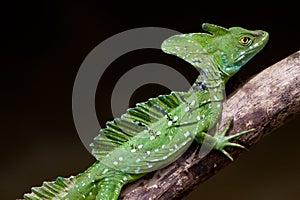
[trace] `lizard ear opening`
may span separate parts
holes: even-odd
[[[223,27],[212,24],[207,23],[203,23],[202,25],[202,29],[214,35],[224,35],[230,32],[229,31],[229,30]]]

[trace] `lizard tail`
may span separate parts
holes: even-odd
[[[30,192],[32,193],[24,194],[24,198],[27,200],[49,200],[60,199],[79,200],[77,199],[84,200],[88,199],[97,200],[117,200],[123,185],[126,184],[127,180],[126,176],[122,177],[117,177],[102,177],[100,181],[95,186],[94,192],[90,192],[93,190],[88,190],[86,195],[83,193],[73,189],[78,188],[75,182],[76,177],[65,178],[59,177],[54,181],[50,182],[43,182],[42,186],[38,187],[33,187]]]
[[[40,187],[34,187],[31,189],[32,193],[24,194],[24,198],[27,200],[39,200],[43,199],[44,200],[48,200],[56,198],[61,198],[65,196],[69,190],[70,189],[75,186],[75,181],[76,177],[74,176],[70,176],[72,177],[66,178],[58,177],[55,181],[51,182],[44,182],[42,186]]]
[[[76,176],[72,176],[67,178],[58,177],[55,181],[49,182],[43,182],[42,186],[38,187],[33,187],[30,192],[32,193],[24,194],[24,198],[27,200],[58,200],[56,199],[65,200],[117,200],[119,196],[121,190],[124,185],[137,179],[143,176],[145,174],[132,174],[124,173],[119,171],[115,171],[104,168],[100,165],[100,167],[91,167],[85,172]]]

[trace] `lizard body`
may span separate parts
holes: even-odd
[[[113,200],[118,199],[122,186],[138,179],[148,173],[163,167],[175,161],[189,146],[195,140],[201,144],[207,137],[213,149],[220,151],[232,161],[232,157],[223,149],[227,146],[244,147],[238,144],[229,142],[231,139],[253,130],[246,131],[230,136],[225,136],[227,129],[221,134],[210,135],[206,132],[216,126],[222,111],[222,104],[224,97],[225,82],[232,76],[246,63],[266,45],[268,38],[268,33],[260,30],[252,31],[237,27],[227,28],[205,23],[201,27],[209,33],[196,33],[176,35],[165,40],[162,45],[162,50],[169,54],[175,55],[185,60],[202,72],[191,89],[186,92],[172,92],[168,95],[161,95],[156,98],[151,98],[146,102],[137,104],[135,108],[128,109],[126,113],[110,122],[106,122],[106,128],[100,130],[99,135],[95,137],[92,147],[92,152],[97,161],[83,173],[67,178],[58,178],[53,182],[44,182],[42,187],[32,187],[32,193],[24,195],[25,199],[31,200],[44,199],[53,199],[76,200],[82,199],[95,200]]]

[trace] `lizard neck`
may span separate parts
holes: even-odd
[[[219,66],[217,65],[210,65],[210,66],[203,69],[200,69],[200,74],[197,78],[194,85],[202,87],[196,89],[201,89],[208,90],[216,88],[220,90],[226,89],[225,88],[225,84],[229,78],[229,76],[221,71]]]

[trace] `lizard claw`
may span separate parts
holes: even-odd
[[[229,122],[224,131],[220,134],[218,133],[218,129],[219,125],[217,123],[216,128],[216,132],[214,136],[214,138],[216,141],[215,146],[214,144],[214,149],[217,150],[221,151],[222,153],[232,161],[233,161],[233,159],[230,155],[224,148],[229,146],[233,147],[237,147],[245,150],[249,150],[247,148],[242,145],[238,144],[239,143],[230,142],[231,139],[238,137],[247,133],[255,131],[255,129],[252,129],[238,133],[232,135],[226,136],[226,134],[228,131],[233,121],[233,117]]]

